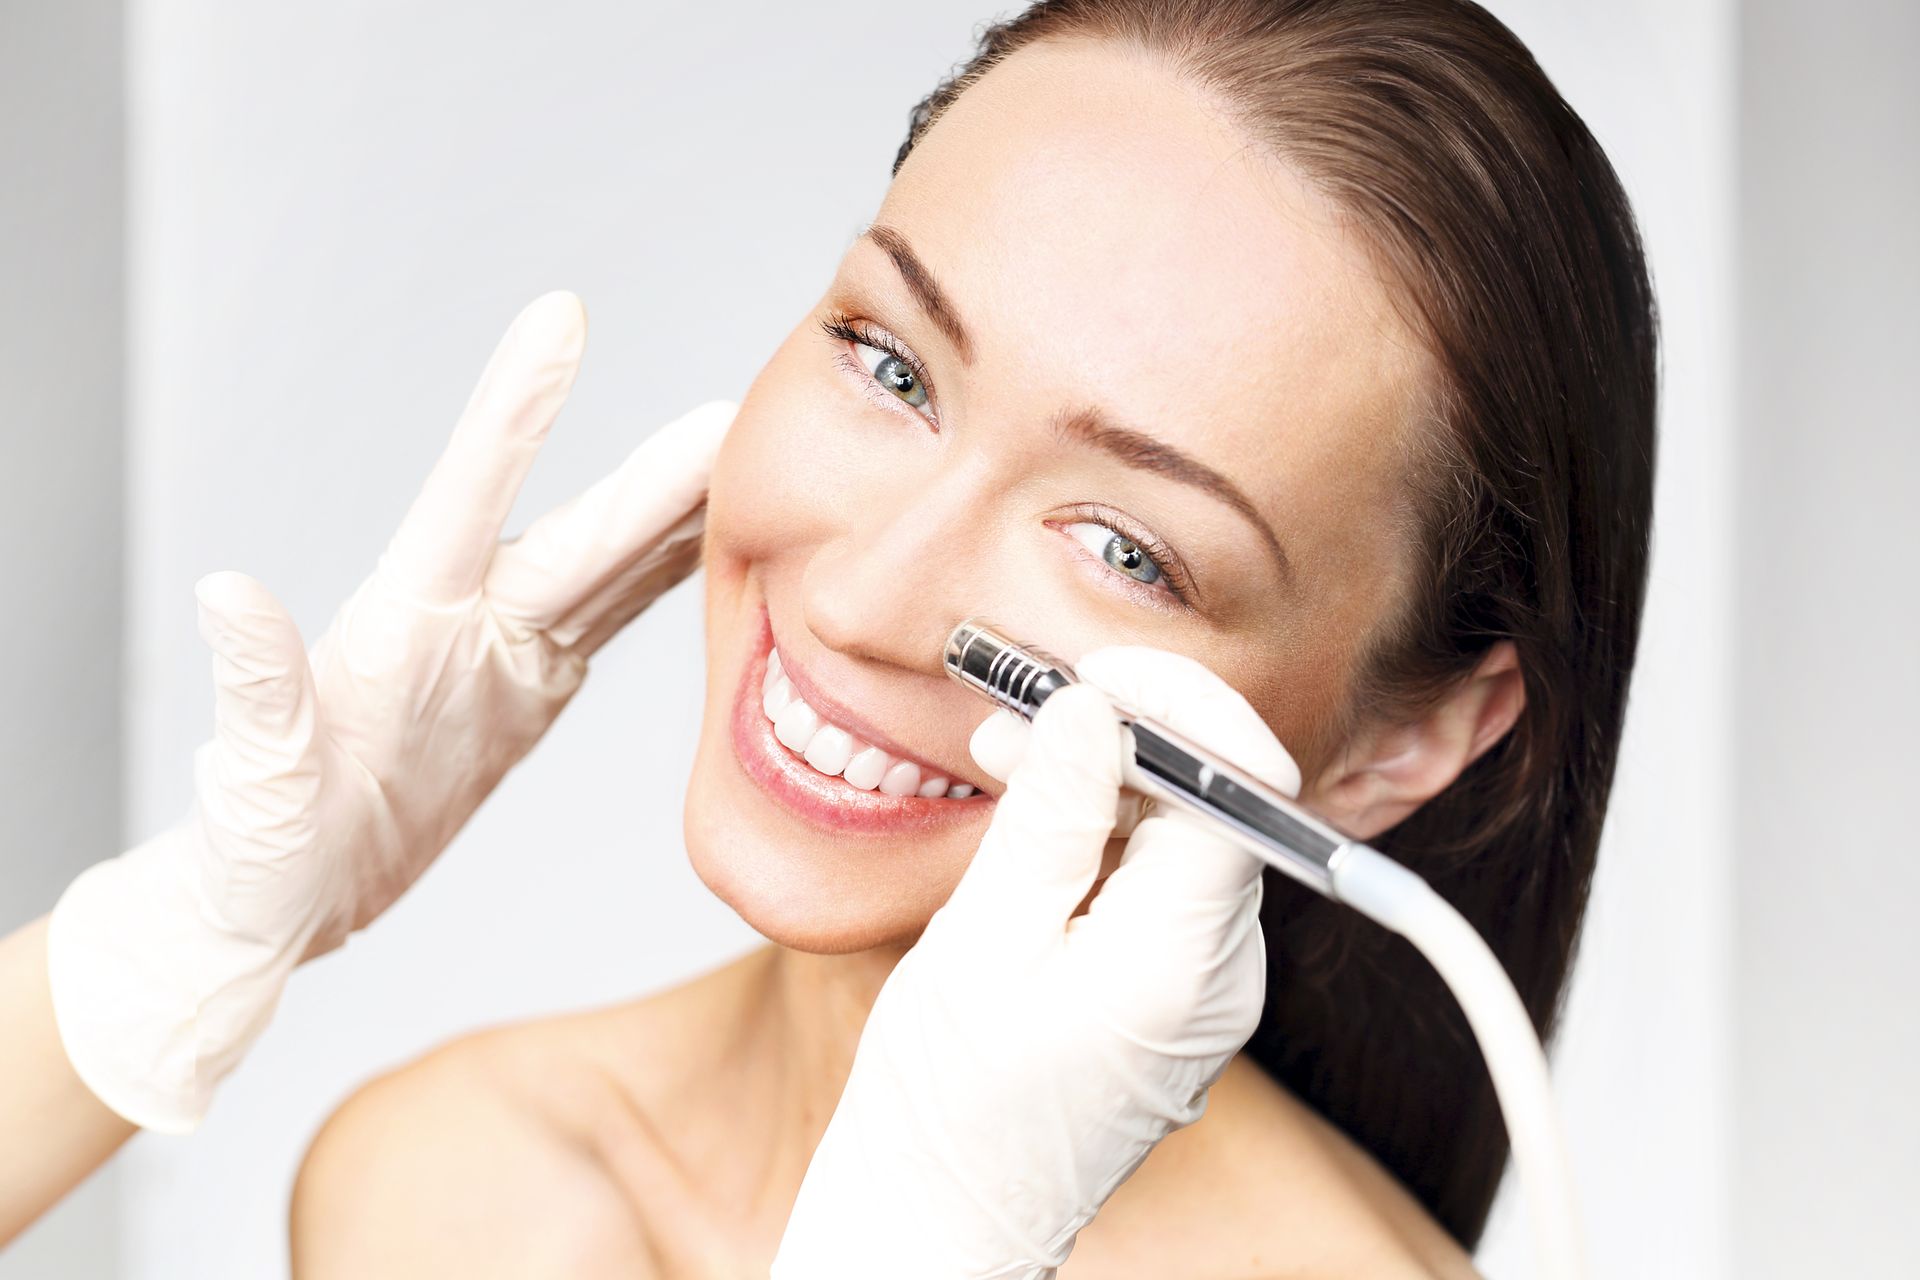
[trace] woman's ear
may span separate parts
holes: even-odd
[[[1504,639],[1492,646],[1469,676],[1417,720],[1409,723],[1364,725],[1307,788],[1303,798],[1315,810],[1344,831],[1365,841],[1393,827],[1450,784],[1466,767],[1510,730],[1525,705],[1525,689],[1514,644]]]

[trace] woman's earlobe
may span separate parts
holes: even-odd
[[[1526,704],[1524,682],[1513,643],[1502,639],[1485,654],[1471,674],[1417,720],[1403,723],[1375,723],[1360,730],[1308,789],[1307,802],[1344,831],[1368,840],[1399,823],[1453,782],[1473,762],[1511,729]]]

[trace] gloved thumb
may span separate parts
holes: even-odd
[[[1002,782],[1006,782],[1025,754],[1031,733],[1029,723],[1011,710],[999,708],[977,726],[969,741],[969,752],[987,773]]]
[[[320,778],[318,751],[319,705],[308,657],[299,630],[283,605],[257,580],[236,571],[220,571],[201,578],[195,586],[200,634],[213,651],[212,670],[215,687],[215,731],[210,762],[215,781],[231,796],[244,792],[250,801],[270,805],[270,817],[290,818],[309,809],[317,796]]]
[[[1092,885],[1113,827],[1120,784],[1120,726],[1108,695],[1092,685],[1071,684],[1050,695],[1032,720],[1025,748],[1007,780],[979,849],[941,914],[952,925],[985,930],[997,946],[1043,945],[1064,933],[1068,919]]]
[[[1031,732],[1028,722],[1007,708],[1000,708],[979,724],[970,739],[969,748],[973,757],[984,770],[1000,781],[1006,781],[1024,755]],[[1132,790],[1123,790],[1118,797],[1112,838],[1123,839],[1131,835],[1154,805],[1150,799]]]

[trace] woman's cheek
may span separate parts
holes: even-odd
[[[859,404],[836,380],[844,375],[822,362],[816,370],[788,370],[776,359],[748,391],[715,464],[709,490],[708,553],[770,563],[796,556],[834,536],[867,493],[889,491],[903,468],[915,466],[906,438],[912,423],[891,424],[885,411]]]

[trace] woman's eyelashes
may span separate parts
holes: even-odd
[[[1169,546],[1145,530],[1126,527],[1122,521],[1086,503],[1071,509],[1081,519],[1062,525],[1073,538],[1115,572],[1121,589],[1153,607],[1191,609],[1192,582],[1182,560]],[[831,311],[821,322],[821,330],[833,339],[853,345],[859,360],[842,350],[836,361],[855,374],[864,392],[878,404],[895,412],[902,402],[938,428],[933,408],[933,384],[924,363],[892,336],[838,311]]]
[[[1084,504],[1072,509],[1080,519],[1062,524],[1062,530],[1127,581],[1122,586],[1158,607],[1168,607],[1169,598],[1180,607],[1190,607],[1192,583],[1181,559],[1170,547],[1146,531],[1119,527],[1120,521]]]
[[[938,420],[933,411],[931,379],[923,362],[884,331],[868,328],[841,312],[830,312],[822,322],[822,330],[831,337],[852,344],[860,361],[850,366],[868,379],[867,386],[880,396],[890,397],[919,411],[921,416],[937,426]],[[843,362],[853,358],[842,353]]]

